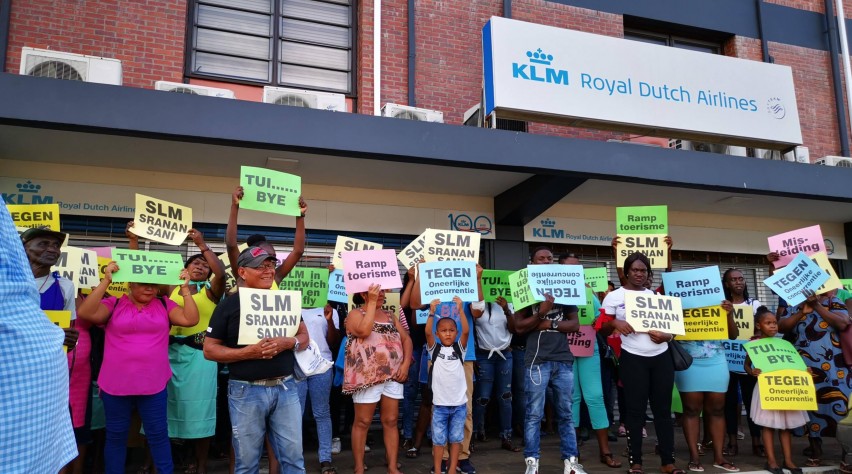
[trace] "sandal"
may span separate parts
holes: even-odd
[[[783,466],[784,469],[788,470],[793,474],[803,474],[803,470],[801,468],[795,467],[788,467],[785,462]]]
[[[844,462],[841,462],[839,467],[839,471],[843,474],[852,474],[852,464],[848,464]]]
[[[771,473],[772,474],[784,474],[783,470],[779,467],[772,468],[767,464],[766,463],[763,469]]]
[[[732,445],[728,444],[723,450],[723,455],[728,456],[737,456],[738,454],[738,445]]]
[[[406,450],[405,456],[410,459],[416,459],[419,455],[419,448],[413,447],[411,447]]]
[[[630,467],[627,472],[629,474],[645,474],[643,469],[641,465],[638,465],[638,467]]]
[[[705,445],[703,443],[699,442],[698,444],[697,442],[697,451],[699,456],[704,456],[706,453],[705,449]]]
[[[321,474],[336,474],[336,468],[332,466],[330,462],[329,461],[325,461],[320,464],[321,470]]]
[[[515,446],[513,443],[511,439],[505,438],[503,438],[501,444],[501,449],[503,449],[512,452],[518,452],[522,451],[520,446]]]
[[[729,472],[738,472],[741,470],[732,463],[726,461],[718,464],[714,464],[713,467]],[[802,473],[797,473],[800,474]]]
[[[610,468],[618,468],[622,466],[621,462],[615,459],[612,453],[604,453],[600,455],[600,462],[606,465]]]
[[[807,467],[818,467],[822,465],[821,460],[820,458],[808,458],[806,464]]]
[[[705,470],[704,469],[700,462],[690,461],[687,465],[687,469],[691,472],[702,472]]]

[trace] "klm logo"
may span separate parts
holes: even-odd
[[[567,70],[557,69],[550,67],[553,60],[553,55],[544,53],[540,47],[535,52],[531,51],[527,51],[526,55],[530,64],[512,62],[513,77],[517,79],[556,84],[569,85],[569,74]]]
[[[565,233],[563,229],[555,229],[556,222],[548,218],[540,221],[542,227],[533,227],[532,232],[534,237],[557,239],[565,239]]]
[[[46,196],[38,195],[41,189],[41,185],[35,184],[28,180],[24,183],[16,183],[17,193],[2,193],[2,197],[6,204],[10,204],[14,205],[21,204],[52,204],[54,200],[53,196]]]

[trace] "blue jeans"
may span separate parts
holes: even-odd
[[[126,449],[132,413],[135,407],[139,413],[151,453],[158,473],[167,474],[173,474],[173,467],[167,422],[167,393],[165,387],[160,393],[149,395],[113,396],[101,390],[100,395],[104,408],[106,424],[106,435],[104,452],[105,472],[109,474],[125,474]]]
[[[513,347],[512,354],[513,352],[512,376],[513,398],[512,409],[513,419],[512,423],[514,425],[521,426],[524,424],[525,408],[525,352],[524,348]]]
[[[311,376],[297,384],[302,414],[304,414],[306,407],[306,398],[310,393],[311,410],[316,423],[319,446],[318,455],[320,462],[331,461],[331,451],[332,425],[329,400],[333,375],[333,371],[329,370],[324,373]]]
[[[512,350],[501,351],[502,357],[496,352],[489,360],[488,356],[489,351],[477,350],[477,362],[479,369],[477,373],[477,381],[474,392],[473,415],[474,432],[485,432],[485,409],[494,393],[498,400],[499,406],[500,432],[501,439],[511,439],[512,433],[512,392],[513,358]]]
[[[228,401],[232,427],[232,441],[235,454],[235,474],[257,474],[259,470],[259,462],[268,426],[270,442],[284,474],[305,474],[302,444],[301,410],[296,382],[291,378],[282,384],[272,387],[258,386],[231,379],[228,384]]]
[[[456,406],[433,406],[433,411],[431,427],[432,427],[432,441],[434,446],[444,446],[448,443],[453,444],[462,443],[464,439],[464,427],[467,415],[467,404]]]
[[[414,361],[410,365],[408,377],[404,385],[404,397],[401,403],[402,433],[404,439],[408,439],[413,438],[414,432],[414,426],[415,412],[418,407],[415,402],[417,394],[420,384],[419,380],[420,362],[421,355],[423,351],[423,347],[414,347],[412,356]]]
[[[540,458],[540,437],[541,421],[544,411],[545,393],[548,386],[552,386],[554,408],[560,440],[561,459],[578,456],[578,452],[572,414],[573,371],[571,362],[562,362],[543,361],[525,369],[525,385],[526,405],[524,435],[524,457]]]

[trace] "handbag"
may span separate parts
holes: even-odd
[[[321,374],[326,372],[333,366],[333,362],[329,361],[322,357],[320,349],[318,345],[314,340],[310,340],[308,346],[302,351],[295,352],[295,358],[297,363],[298,369],[296,373],[298,380],[303,380],[308,377]]]
[[[683,348],[679,342],[672,340],[667,343],[669,347],[669,352],[672,358],[675,371],[682,371],[688,369],[691,365],[693,361],[693,357]]]

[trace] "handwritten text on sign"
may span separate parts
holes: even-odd
[[[466,302],[479,301],[476,268],[476,263],[467,261],[446,261],[444,262],[428,262],[420,265],[419,270],[421,301],[427,303],[437,298],[443,302],[451,301],[456,295]]]
[[[508,276],[512,297],[513,305],[516,311],[531,305],[536,302],[534,295],[530,288],[529,283],[528,270],[525,268],[513,273]]]
[[[412,241],[410,244],[400,251],[398,258],[405,268],[411,268],[423,258],[425,261],[425,252],[426,236],[424,232]]]
[[[816,391],[812,376],[805,371],[793,370],[782,370],[769,373],[761,373],[758,378],[761,408],[765,410],[803,410],[808,411],[817,410],[817,402]]]
[[[829,279],[829,275],[824,272],[803,252],[797,255],[790,264],[779,270],[763,281],[768,287],[792,306],[802,303],[805,299],[803,290],[817,290]]]
[[[143,238],[171,245],[180,245],[185,239],[192,224],[192,208],[175,204],[137,193],[134,221],[134,226],[130,228],[131,232]]]
[[[586,303],[585,281],[583,267],[579,265],[550,265],[528,265],[529,285],[537,300],[544,300],[547,294],[554,296],[554,303],[568,305],[582,305]]]
[[[478,262],[479,256],[480,242],[481,234],[474,232],[468,232],[444,230],[428,229],[424,232],[425,238],[425,261],[463,260],[467,261]]]
[[[113,282],[133,282],[172,285],[178,285],[183,283],[179,278],[183,265],[182,257],[178,254],[162,252],[117,249],[113,249],[112,257],[119,267],[119,271],[113,273]]]
[[[380,250],[383,248],[382,244],[379,244],[358,239],[351,238],[339,235],[337,238],[334,253],[332,260],[332,265],[337,269],[344,269],[342,257],[342,253],[348,251],[376,250]]]
[[[596,331],[591,326],[581,326],[579,331],[567,333],[569,348],[573,356],[578,357],[588,357],[593,356],[596,342]]]
[[[678,337],[679,340],[717,340],[728,339],[728,334],[727,313],[720,305],[700,308],[683,309],[685,335]]]
[[[620,235],[629,234],[658,234],[663,236],[668,235],[667,206],[640,206],[636,207],[616,207],[616,234]]]
[[[379,284],[385,290],[401,288],[401,281],[395,252],[391,249],[381,250],[345,251],[342,255],[345,287],[348,294],[352,294],[367,291],[371,284]]]
[[[301,296],[299,292],[289,291],[239,288],[240,306],[240,316],[238,344],[243,345],[255,344],[263,338],[286,337],[294,337],[301,322]]]
[[[725,298],[718,265],[675,272],[668,272],[661,274],[667,295],[671,296],[680,297],[683,308],[698,308],[716,305],[720,304]]]
[[[15,226],[25,228],[41,227],[46,226],[52,230],[56,231],[60,231],[59,209],[59,204],[18,205],[13,205],[9,204],[7,206]]]
[[[654,330],[677,335],[685,335],[683,314],[679,298],[651,294],[634,291],[625,291],[625,319],[636,332],[647,332]]]
[[[511,304],[512,300],[508,277],[513,271],[495,270],[483,270],[482,279],[483,296],[485,302],[496,302],[497,297],[502,297]]]
[[[619,268],[623,268],[625,259],[631,254],[635,252],[639,252],[647,256],[651,263],[651,268],[666,268],[668,263],[668,247],[664,240],[664,236],[660,235],[640,235],[623,235],[619,236],[619,242],[617,246],[617,262]]]
[[[302,307],[307,308],[315,308],[325,306],[328,300],[328,289],[329,273],[327,269],[323,268],[312,268],[294,267],[286,278],[282,279],[278,286],[280,290],[300,291],[302,296]]]
[[[791,343],[780,338],[771,337],[754,340],[744,345],[753,366],[759,369],[763,372],[772,372],[785,369],[806,370],[806,367],[801,356]]]
[[[244,196],[240,204],[241,208],[292,216],[299,216],[301,212],[298,199],[301,194],[301,177],[263,168],[241,166],[240,184],[244,189]]]

